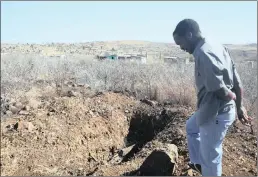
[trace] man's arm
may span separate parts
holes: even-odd
[[[235,95],[236,93],[236,98],[235,102],[236,102],[237,111],[239,111],[242,106],[243,92],[243,88],[242,83],[240,79],[239,75],[237,71],[234,62],[233,64],[233,81],[234,85],[232,91],[234,91]]]
[[[236,100],[236,93],[235,93],[230,90],[225,86],[222,87],[222,88],[216,91],[213,92],[221,99],[226,101],[235,100]]]
[[[239,120],[244,124],[248,124],[251,120],[252,122],[252,118],[247,115],[247,112],[243,105],[242,101],[243,99],[243,86],[240,77],[238,73],[234,62],[231,55],[230,54],[229,50],[226,48],[227,51],[231,59],[233,71],[233,83],[234,83],[232,91],[236,94],[236,100],[235,100],[237,109],[237,113]]]
[[[236,98],[236,96],[234,92],[227,88],[223,80],[223,67],[220,61],[215,55],[207,53],[202,53],[200,57],[200,62],[199,64],[200,68],[200,72],[204,79],[204,85],[208,92],[214,92],[216,96],[220,99],[224,100],[229,101],[233,99],[234,101]]]
[[[233,77],[233,86],[232,90],[236,95],[236,101],[235,99],[237,110],[241,110],[240,109],[242,106],[243,90],[243,88],[241,80],[236,68],[236,66],[234,62],[231,54],[228,48],[226,47],[224,47],[229,56],[231,60],[232,65]]]

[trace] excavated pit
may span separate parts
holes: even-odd
[[[139,152],[143,148],[145,144],[153,140],[158,134],[164,130],[164,128],[178,116],[181,114],[182,116],[182,112],[178,109],[171,110],[157,107],[154,108],[150,107],[147,108],[143,106],[137,108],[137,110],[130,120],[129,132],[126,138],[127,146],[128,147],[134,145],[130,152],[124,156],[122,162],[126,162],[133,158],[135,154]]]

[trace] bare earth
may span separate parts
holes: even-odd
[[[185,121],[194,112],[191,108],[174,105],[161,105],[154,101],[145,103],[132,97],[127,93],[115,93],[111,92],[97,93],[86,87],[74,85],[68,87],[67,85],[60,91],[54,86],[48,86],[43,89],[35,87],[17,100],[6,101],[1,99],[2,107],[8,107],[9,113],[2,116],[1,125],[1,175],[6,176],[33,176],[98,175],[108,176],[131,175],[144,175],[141,166],[148,156],[154,149],[167,147],[168,152],[175,152],[172,158],[174,166],[172,171],[166,171],[166,175],[184,175],[193,176],[200,175],[188,169],[187,163],[189,159],[186,144]],[[228,134],[224,143],[223,176],[252,176],[257,175],[257,142],[256,133],[257,127],[253,127],[254,132],[249,128],[245,128],[237,121]],[[12,105],[19,107],[18,111],[13,110]],[[172,148],[176,148],[170,144],[176,145],[177,151]],[[121,150],[126,153],[121,155]],[[128,147],[128,151],[124,150]]]

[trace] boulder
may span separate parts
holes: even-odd
[[[155,141],[151,143],[147,143],[140,153],[139,152],[139,156],[147,156],[145,160],[140,167],[139,170],[140,175],[147,176],[170,176],[174,173],[175,169],[175,164],[177,163],[178,159],[178,150],[177,146],[173,144],[163,143]]]
[[[9,109],[13,114],[17,114],[19,111],[19,109],[14,106],[11,105],[10,104]]]

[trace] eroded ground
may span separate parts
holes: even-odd
[[[1,175],[28,176],[81,175],[99,175],[108,176],[131,175],[182,175],[195,176],[199,174],[189,170],[187,164],[189,160],[186,144],[185,121],[194,112],[191,108],[174,105],[163,105],[153,101],[145,100],[137,100],[128,93],[116,93],[112,92],[96,93],[86,86],[67,82],[62,88],[56,86],[36,87],[16,98],[2,98],[1,145]],[[252,127],[254,132],[249,128],[244,127],[237,121],[235,126],[231,128],[224,144],[223,175],[230,176],[252,176],[257,175],[257,148],[256,127]],[[161,167],[160,164],[167,165]],[[151,174],[147,173],[152,170]]]

